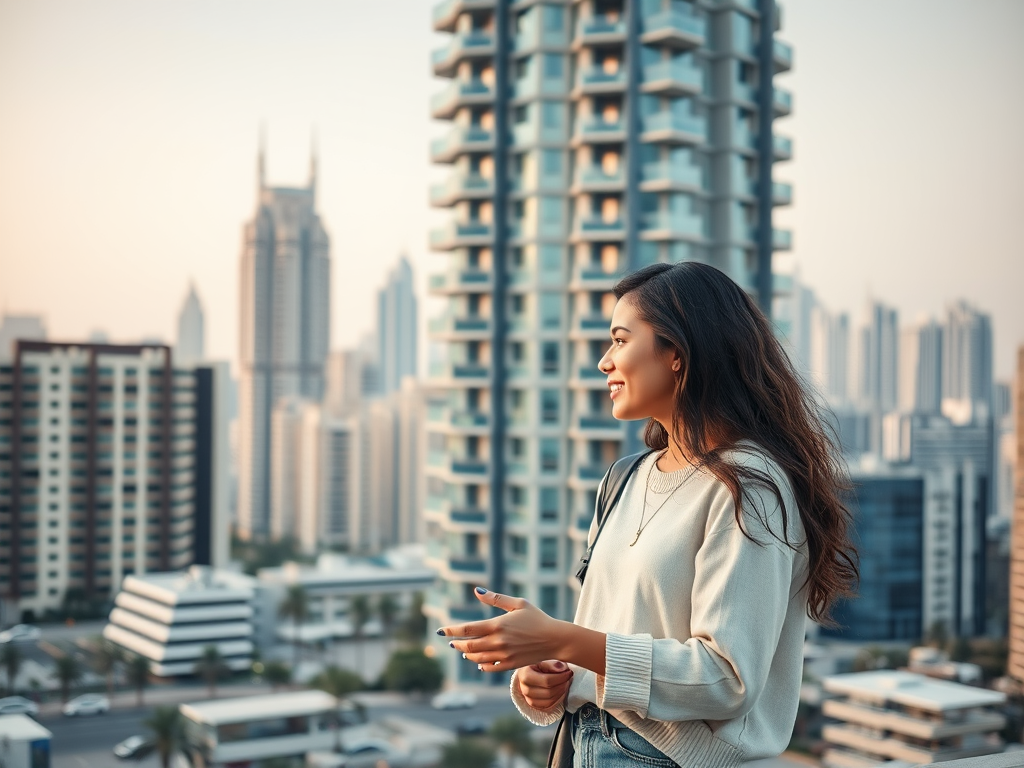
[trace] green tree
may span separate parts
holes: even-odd
[[[377,612],[380,619],[383,631],[386,637],[390,637],[393,634],[398,616],[399,606],[393,595],[389,594],[382,594],[379,598],[377,604]]]
[[[137,654],[133,654],[127,659],[126,668],[126,673],[129,684],[136,689],[136,693],[137,707],[141,708],[144,704],[144,690],[149,681],[150,665],[149,660],[142,656]]]
[[[215,698],[217,682],[228,675],[230,671],[216,645],[205,645],[201,656],[195,666],[195,671],[204,681],[207,685],[210,698]]]
[[[266,681],[271,684],[272,690],[276,691],[280,686],[288,684],[291,680],[291,670],[286,664],[279,662],[268,662],[264,664],[263,672],[263,676]]]
[[[965,662],[969,661],[972,655],[972,649],[969,640],[965,637],[956,636],[951,642],[949,650],[950,660],[956,662]]]
[[[70,654],[66,654],[56,659],[54,670],[51,675],[59,681],[61,689],[62,702],[67,702],[69,698],[71,689],[73,685],[80,681],[83,673],[81,666],[76,658]]]
[[[926,637],[927,643],[939,649],[945,648],[949,640],[947,623],[941,619],[933,622],[930,626]]]
[[[455,742],[448,744],[443,747],[441,764],[447,768],[485,768],[493,763],[496,753],[492,747],[485,743],[478,740],[461,738]]]
[[[397,649],[391,656],[387,664],[383,675],[385,684],[388,689],[406,692],[418,691],[428,693],[439,690],[444,680],[443,670],[438,661],[425,655],[422,650],[415,648]]]
[[[422,592],[416,592],[414,596],[408,612],[398,629],[398,634],[401,639],[410,643],[422,643],[427,633],[427,619],[423,613],[424,597]]]
[[[294,651],[293,672],[298,669],[299,655],[301,639],[300,635],[302,625],[308,617],[309,609],[309,597],[303,586],[296,584],[288,587],[286,595],[279,607],[279,614],[284,619],[291,619],[294,631]]]
[[[357,645],[358,658],[357,665],[358,669],[364,669],[363,656],[363,648],[364,628],[370,616],[370,604],[368,598],[364,595],[357,595],[350,600],[349,607],[349,615]]]
[[[506,754],[506,765],[511,768],[516,755],[529,759],[533,750],[533,743],[530,736],[532,729],[525,719],[518,715],[509,715],[498,718],[493,722],[489,732],[492,739]]]
[[[180,714],[177,706],[157,706],[149,717],[142,723],[149,731],[153,738],[155,749],[160,758],[162,768],[170,768],[171,757],[182,747],[182,727]]]
[[[342,702],[348,695],[365,687],[362,679],[356,673],[332,665],[327,667],[310,682],[311,687],[324,691],[337,699],[337,710],[335,714],[336,749],[340,750],[341,709]]]
[[[98,638],[93,657],[93,666],[97,673],[105,677],[108,697],[113,701],[114,681],[118,665],[122,663],[124,657],[122,649],[118,646],[103,638]]]
[[[12,695],[15,693],[16,679],[20,669],[22,660],[22,653],[14,643],[6,643],[0,650],[0,664],[4,668],[6,676],[6,686],[8,695]]]

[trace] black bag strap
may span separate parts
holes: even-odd
[[[581,558],[581,566],[576,576],[582,586],[592,553],[610,513],[618,501],[630,476],[636,471],[642,461],[653,452],[649,450],[630,455],[617,460],[609,469],[605,475],[597,501],[595,513],[597,517],[598,528],[595,534],[594,540]]]

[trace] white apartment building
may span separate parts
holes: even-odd
[[[829,745],[821,760],[825,768],[873,768],[889,760],[901,760],[914,765],[994,754],[1002,751],[1003,743],[998,734],[1007,721],[995,708],[1007,701],[1003,693],[936,679],[910,672],[886,670],[832,676],[824,679],[823,689],[834,697],[823,702],[822,712],[835,723],[824,725],[822,736]]]
[[[252,661],[257,581],[250,576],[194,565],[185,572],[157,573],[126,577],[102,635],[106,639],[149,660],[151,673],[159,677],[192,675],[207,645],[216,647],[227,666],[235,671],[249,669]],[[264,619],[271,624],[275,617],[267,615]]]
[[[223,556],[227,546],[227,428],[221,368],[175,369],[169,348],[161,345],[107,345],[18,341],[12,365],[0,365],[0,589],[5,621],[17,621],[19,614],[38,617],[61,608],[67,597],[97,604],[110,597],[125,576],[177,569]]]

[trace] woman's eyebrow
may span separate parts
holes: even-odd
[[[632,333],[629,329],[623,326],[614,326],[610,331],[611,336],[617,331],[623,331],[627,333]]]

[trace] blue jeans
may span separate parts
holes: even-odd
[[[634,768],[639,765],[664,768],[678,768],[677,764],[639,735],[608,714],[589,702],[572,715],[571,723],[574,751],[573,768]]]

